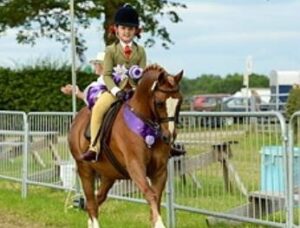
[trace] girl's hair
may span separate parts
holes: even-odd
[[[112,35],[116,35],[116,33],[115,26],[119,26],[117,25],[110,25],[109,28],[109,34]],[[135,35],[137,38],[141,38],[142,29],[137,27],[134,28],[136,28]]]

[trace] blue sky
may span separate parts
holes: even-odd
[[[243,73],[245,69],[245,58],[252,55],[254,72],[268,75],[271,70],[300,70],[300,0],[295,0],[188,0],[182,1],[187,5],[187,9],[177,10],[184,21],[178,24],[165,23],[175,44],[167,51],[159,45],[147,50],[149,62],[163,65],[171,74],[184,69],[186,76],[193,78],[203,74],[218,74],[223,76],[230,73]],[[0,37],[0,65],[13,66],[17,63],[28,63],[35,62],[35,59],[45,57],[69,59],[70,51],[62,52],[60,44],[44,39],[39,40],[37,46],[18,45],[15,40],[14,31],[10,29],[5,36]],[[86,36],[88,45],[87,58],[92,58],[100,50],[104,50],[104,44],[101,40],[102,35],[101,26],[97,25],[89,29]]]

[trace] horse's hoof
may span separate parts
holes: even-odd
[[[162,220],[160,216],[159,216],[157,220],[154,225],[154,228],[165,228],[165,227]]]
[[[95,218],[91,218],[93,219],[89,219],[88,222],[88,228],[100,228],[100,226],[97,219]]]
[[[95,151],[89,150],[88,151],[82,154],[81,156],[81,160],[90,162],[94,162],[96,161],[97,153]]]

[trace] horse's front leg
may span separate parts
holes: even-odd
[[[110,189],[113,185],[115,181],[115,180],[110,179],[103,176],[101,177],[101,181],[99,189],[97,192],[97,199],[98,209],[106,199],[107,197],[107,195]]]
[[[167,168],[164,164],[164,166],[160,168],[157,172],[153,173],[150,178],[151,182],[151,185],[153,189],[156,193],[157,197],[157,206],[159,214],[160,214],[161,204],[162,195],[167,179]],[[155,218],[152,213],[152,220],[155,225],[154,227],[164,227],[162,222],[161,217],[159,217]],[[161,224],[163,225],[160,225]]]
[[[86,200],[86,209],[89,216],[88,225],[89,228],[99,228],[99,225],[97,217],[98,217],[98,207],[96,203],[95,195],[94,190],[95,192],[95,174],[93,170],[89,167],[86,165],[82,163],[81,162],[78,166],[79,175],[81,180],[82,185]]]
[[[158,206],[159,197],[157,194],[150,185],[146,177],[146,168],[144,164],[136,159],[131,159],[129,163],[127,165],[127,169],[129,174],[131,178],[143,194],[150,206],[152,218],[152,226],[155,228],[165,228],[160,215]]]
[[[160,208],[162,196],[163,190],[164,190],[167,179],[167,168],[163,168],[158,172],[154,174],[154,175],[150,177],[151,183],[152,188],[153,188],[157,195],[158,200],[157,201],[157,205],[159,213],[160,213]]]

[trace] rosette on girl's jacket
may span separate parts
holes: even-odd
[[[133,67],[132,65],[128,71],[128,73],[129,77],[133,79],[134,80],[138,80],[140,79],[142,75],[143,69],[141,68],[137,65],[133,65]]]
[[[114,82],[117,84],[119,84],[123,79],[129,77],[127,76],[128,72],[127,68],[123,65],[118,64],[117,66],[113,68],[113,74],[112,72]]]

